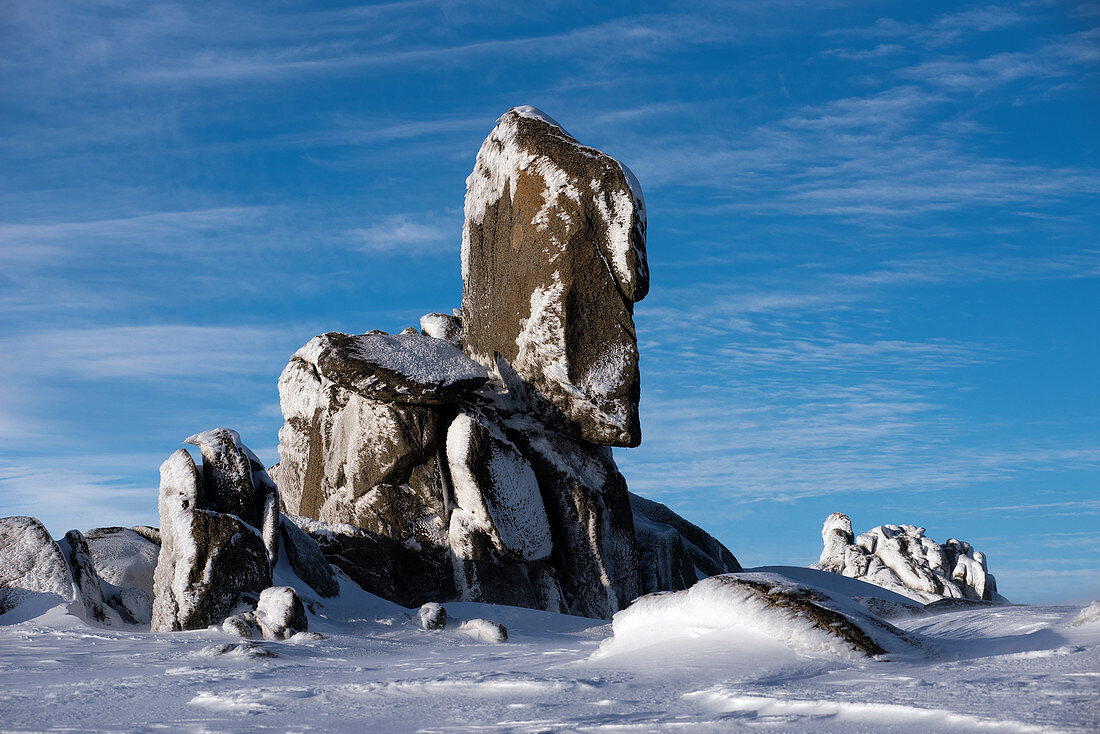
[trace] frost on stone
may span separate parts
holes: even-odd
[[[418,619],[421,628],[425,630],[441,630],[445,628],[447,623],[447,612],[443,606],[434,602],[428,602],[421,606],[418,611]]]
[[[548,557],[552,549],[549,524],[537,480],[530,465],[511,442],[492,424],[467,414],[459,414],[447,430],[447,456],[457,511],[452,514],[452,527],[463,526],[454,536],[461,537],[471,528],[476,528],[491,538],[498,551],[524,561],[534,561]],[[459,541],[455,550],[461,554],[472,552]]]
[[[777,640],[801,653],[832,654],[855,659],[905,651],[922,645],[919,639],[876,617],[851,600],[773,573],[736,573],[703,579],[687,590],[643,596],[612,618],[613,636],[602,644],[594,658],[611,656],[671,640],[694,638],[722,630],[744,630]]]
[[[430,313],[421,317],[420,324],[423,335],[434,338],[444,340],[460,349],[462,348],[462,335],[461,320],[457,316],[439,313]]]
[[[61,549],[38,520],[32,517],[20,516],[0,518],[0,614],[38,597],[53,597],[59,602],[71,602],[76,600],[78,595],[70,570]]]
[[[271,568],[262,538],[258,530],[235,515],[206,509],[208,493],[204,491],[203,479],[188,453],[181,449],[172,454],[161,466],[161,483],[158,507],[162,542],[154,577],[154,600],[151,625],[153,632],[202,628],[225,619],[244,593],[255,593],[271,585]]]
[[[951,538],[942,545],[925,536],[925,528],[908,525],[883,525],[854,537],[850,520],[844,513],[833,513],[827,519],[822,529],[823,551],[815,568],[862,580],[891,590],[925,604],[951,599],[979,601],[1000,601],[994,577],[989,573],[985,556],[967,543]]]

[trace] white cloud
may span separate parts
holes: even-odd
[[[354,247],[368,253],[383,254],[420,254],[450,251],[457,253],[461,236],[461,220],[443,222],[434,216],[415,218],[409,215],[394,215],[374,224],[349,230],[346,235]]]

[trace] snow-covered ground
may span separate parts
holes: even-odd
[[[362,731],[738,731],[1100,731],[1100,619],[1086,614],[1074,625],[1081,607],[988,607],[890,621],[925,641],[920,648],[881,659],[861,659],[780,642],[757,627],[683,624],[649,640],[637,636],[599,647],[612,633],[611,624],[526,609],[467,603],[447,603],[447,630],[422,631],[416,614],[344,584],[342,595],[309,621],[325,638],[251,643],[278,656],[261,658],[241,647],[220,655],[214,653],[242,641],[219,630],[151,634],[91,627],[61,607],[22,606],[0,618],[0,730]],[[463,620],[486,618],[507,625],[509,642],[488,644],[458,629]],[[853,580],[838,577],[837,593],[851,593]],[[805,569],[789,569],[791,577],[822,578]]]

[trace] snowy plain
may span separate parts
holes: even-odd
[[[18,731],[242,731],[516,732],[755,731],[1100,731],[1100,618],[1075,607],[1023,606],[986,607],[890,621],[924,640],[919,650],[869,659],[811,650],[743,625],[713,626],[684,624],[652,638],[637,635],[611,641],[612,626],[602,621],[518,608],[471,603],[447,603],[447,630],[421,630],[416,613],[366,593],[344,579],[341,595],[310,616],[310,627],[325,638],[266,641],[215,654],[242,641],[217,629],[163,634],[92,627],[60,606],[39,599],[0,616],[0,729]],[[509,642],[486,643],[458,629],[463,620],[486,618],[507,625]],[[792,577],[821,579],[820,572],[789,568]],[[837,577],[835,591],[852,593],[853,580]],[[257,657],[255,650],[273,651],[278,657]]]

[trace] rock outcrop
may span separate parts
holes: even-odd
[[[78,594],[67,561],[61,549],[41,523],[33,517],[13,516],[0,518],[0,615],[36,597],[45,596],[61,601],[76,601]]]
[[[253,522],[271,511],[265,497],[258,503],[252,476],[253,470],[237,439],[229,441],[229,433],[208,432],[192,438],[205,450],[202,476],[187,451],[179,449],[160,466],[161,479],[159,503],[161,546],[154,575],[154,599],[151,624],[153,632],[203,628],[226,619],[245,593],[257,594],[272,585],[272,573],[268,555],[270,546],[258,528],[238,515],[213,508],[234,509]]]
[[[639,374],[632,306],[649,290],[645,251],[645,209],[639,186],[625,166],[569,137],[556,123],[532,108],[517,108],[504,115],[484,143],[468,182],[462,247],[463,306],[452,315],[426,314],[415,328],[394,336],[375,331],[357,336],[331,333],[314,338],[294,355],[278,380],[284,423],[280,431],[279,464],[271,470],[285,508],[297,526],[316,540],[327,559],[365,589],[411,608],[441,598],[482,601],[607,618],[646,591],[687,588],[701,576],[740,569],[734,558],[719,542],[659,504],[632,501],[608,447],[638,445]]]
[[[64,538],[64,545],[70,570],[79,600],[83,605],[86,618],[115,627],[121,621],[116,612],[107,605],[100,578],[97,573],[87,541],[81,532],[75,529],[67,532]]]
[[[462,250],[462,329],[466,351],[491,369],[498,354],[589,442],[602,445],[637,446],[641,439],[638,415],[639,381],[637,340],[633,322],[633,304],[646,296],[650,283],[645,249],[646,213],[640,186],[626,167],[603,153],[580,144],[544,113],[530,107],[518,107],[503,115],[481,147],[467,185]]]
[[[997,591],[995,578],[989,573],[985,556],[965,542],[950,538],[943,546],[925,536],[925,528],[908,525],[882,525],[858,536],[854,535],[849,517],[842,513],[833,513],[825,521],[822,532],[824,548],[815,568],[862,580],[896,592],[926,604],[948,599],[983,601],[1003,601]]]

